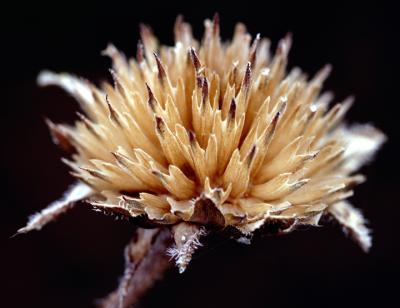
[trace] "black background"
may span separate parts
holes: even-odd
[[[324,307],[395,306],[399,283],[399,240],[398,163],[396,148],[398,137],[398,75],[395,71],[398,35],[396,10],[382,2],[354,5],[344,2],[311,4],[231,2],[221,3],[191,2],[133,3],[128,6],[111,1],[103,6],[99,4],[84,8],[65,2],[46,7],[29,8],[22,5],[1,12],[1,64],[0,127],[2,193],[1,198],[1,275],[0,302],[2,307],[90,307],[95,300],[114,288],[123,269],[123,249],[134,229],[128,222],[116,221],[84,207],[77,208],[40,231],[9,239],[18,228],[25,224],[27,216],[39,210],[60,196],[73,180],[59,159],[63,153],[53,145],[43,121],[44,115],[58,122],[70,122],[75,118],[76,102],[57,88],[39,89],[35,83],[36,74],[43,69],[71,72],[98,81],[108,77],[109,60],[99,55],[110,40],[129,56],[135,55],[139,21],[150,24],[163,43],[172,44],[172,23],[179,12],[193,25],[195,35],[199,38],[203,30],[203,21],[219,11],[223,38],[229,38],[237,21],[247,23],[250,33],[270,37],[275,44],[288,31],[293,31],[294,41],[289,66],[297,65],[312,74],[327,62],[335,68],[325,87],[334,91],[338,101],[353,93],[357,98],[347,120],[354,122],[372,122],[386,133],[389,139],[373,164],[363,169],[369,180],[357,189],[352,201],[369,219],[374,232],[374,245],[370,254],[365,254],[342,234],[338,225],[300,231],[284,237],[267,238],[246,246],[220,239],[214,240],[198,254],[185,274],[179,275],[175,268],[142,300],[141,307],[302,307],[316,305]]]

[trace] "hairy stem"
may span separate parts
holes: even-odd
[[[139,228],[125,250],[125,271],[123,276],[117,289],[100,302],[99,307],[104,308],[120,308],[131,307],[136,304],[148,289],[152,287],[156,280],[160,279],[165,271],[171,266],[166,251],[173,241],[170,230],[166,228],[147,229]]]

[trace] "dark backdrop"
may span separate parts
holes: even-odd
[[[132,232],[132,226],[127,222],[115,221],[84,207],[76,209],[39,232],[8,239],[19,227],[25,224],[27,216],[57,199],[73,180],[59,158],[63,153],[53,145],[43,121],[44,115],[58,122],[72,122],[77,105],[68,95],[55,88],[39,89],[35,83],[36,74],[43,69],[72,72],[98,81],[108,77],[109,60],[99,55],[109,40],[128,55],[134,55],[140,21],[150,24],[163,43],[172,44],[172,27],[176,14],[181,13],[192,23],[197,37],[202,33],[204,19],[219,11],[221,19],[222,35],[229,39],[236,21],[245,21],[251,33],[270,37],[275,44],[288,30],[294,33],[294,46],[291,52],[290,65],[296,64],[312,74],[329,61],[335,68],[326,86],[336,93],[338,101],[350,94],[356,95],[356,103],[347,117],[353,122],[373,122],[388,135],[389,141],[380,152],[375,162],[363,170],[370,180],[357,189],[352,201],[369,219],[374,230],[374,245],[370,254],[365,254],[342,234],[339,227],[333,226],[297,232],[284,237],[262,239],[249,246],[243,246],[234,242],[217,239],[200,252],[184,275],[179,275],[174,268],[142,301],[142,307],[300,307],[318,304],[324,307],[342,307],[367,305],[387,307],[396,297],[399,273],[398,222],[399,217],[398,186],[397,131],[398,77],[394,69],[397,56],[398,27],[394,9],[381,2],[350,6],[349,1],[328,3],[321,1],[319,5],[282,3],[253,3],[242,1],[213,4],[194,0],[188,4],[143,2],[127,6],[110,1],[106,6],[83,7],[64,2],[48,7],[26,7],[21,5],[1,13],[1,115],[0,128],[2,193],[1,198],[1,275],[0,302],[2,307],[90,307],[94,299],[102,296],[115,287],[123,268],[122,251]]]

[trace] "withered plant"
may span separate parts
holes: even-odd
[[[369,160],[385,139],[384,135],[370,125],[347,126],[342,119],[352,103],[351,97],[330,107],[333,96],[328,92],[320,94],[323,83],[330,71],[329,64],[310,79],[297,67],[286,71],[288,53],[292,43],[290,34],[280,41],[274,54],[270,54],[270,41],[257,35],[253,40],[243,24],[237,24],[231,42],[221,42],[218,16],[205,21],[205,34],[200,43],[192,37],[191,27],[179,17],[174,27],[175,47],[161,46],[148,26],[141,26],[136,59],[128,59],[110,44],[103,53],[112,59],[113,65],[111,72],[113,83],[104,82],[98,87],[88,81],[71,75],[42,72],[38,79],[39,85],[59,85],[78,101],[83,112],[77,114],[78,119],[73,126],[48,122],[55,143],[65,150],[69,158],[63,159],[78,182],[61,199],[32,217],[20,233],[40,228],[72,208],[79,200],[99,211],[129,218],[137,228],[125,252],[126,269],[118,289],[102,302],[103,307],[125,307],[136,302],[169,265],[169,258],[173,258],[181,273],[186,269],[202,237],[211,232],[221,232],[243,241],[250,241],[254,232],[281,234],[291,232],[301,225],[318,226],[321,216],[330,216],[337,220],[348,234],[366,251],[371,247],[371,237],[363,217],[347,200],[353,193],[353,187],[366,179],[356,171]]]

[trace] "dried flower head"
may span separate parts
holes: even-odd
[[[352,103],[351,97],[331,107],[332,93],[319,93],[331,69],[328,64],[310,80],[298,67],[286,72],[287,58],[292,41],[290,34],[280,41],[274,55],[270,54],[269,41],[257,35],[253,40],[242,23],[236,26],[232,41],[223,43],[220,38],[218,17],[205,21],[205,34],[200,43],[192,37],[191,26],[178,17],[174,28],[175,46],[160,46],[149,27],[141,25],[136,59],[128,59],[110,44],[103,53],[112,59],[113,65],[111,72],[113,84],[105,82],[99,88],[88,81],[67,74],[41,73],[38,79],[39,85],[59,85],[77,99],[83,111],[74,126],[48,123],[55,142],[72,155],[63,161],[68,165],[79,182],[65,198],[37,215],[20,232],[38,229],[67,209],[71,202],[87,198],[96,209],[130,217],[137,217],[155,226],[170,226],[175,235],[176,247],[170,250],[181,270],[185,269],[195,248],[199,245],[198,237],[208,231],[230,227],[238,230],[247,238],[256,230],[271,223],[278,226],[279,232],[290,232],[300,225],[318,225],[321,216],[330,214],[344,226],[366,251],[371,246],[371,240],[362,216],[345,200],[353,194],[352,187],[364,181],[364,176],[354,173],[368,160],[384,141],[384,135],[370,125],[347,126],[341,121]]]

